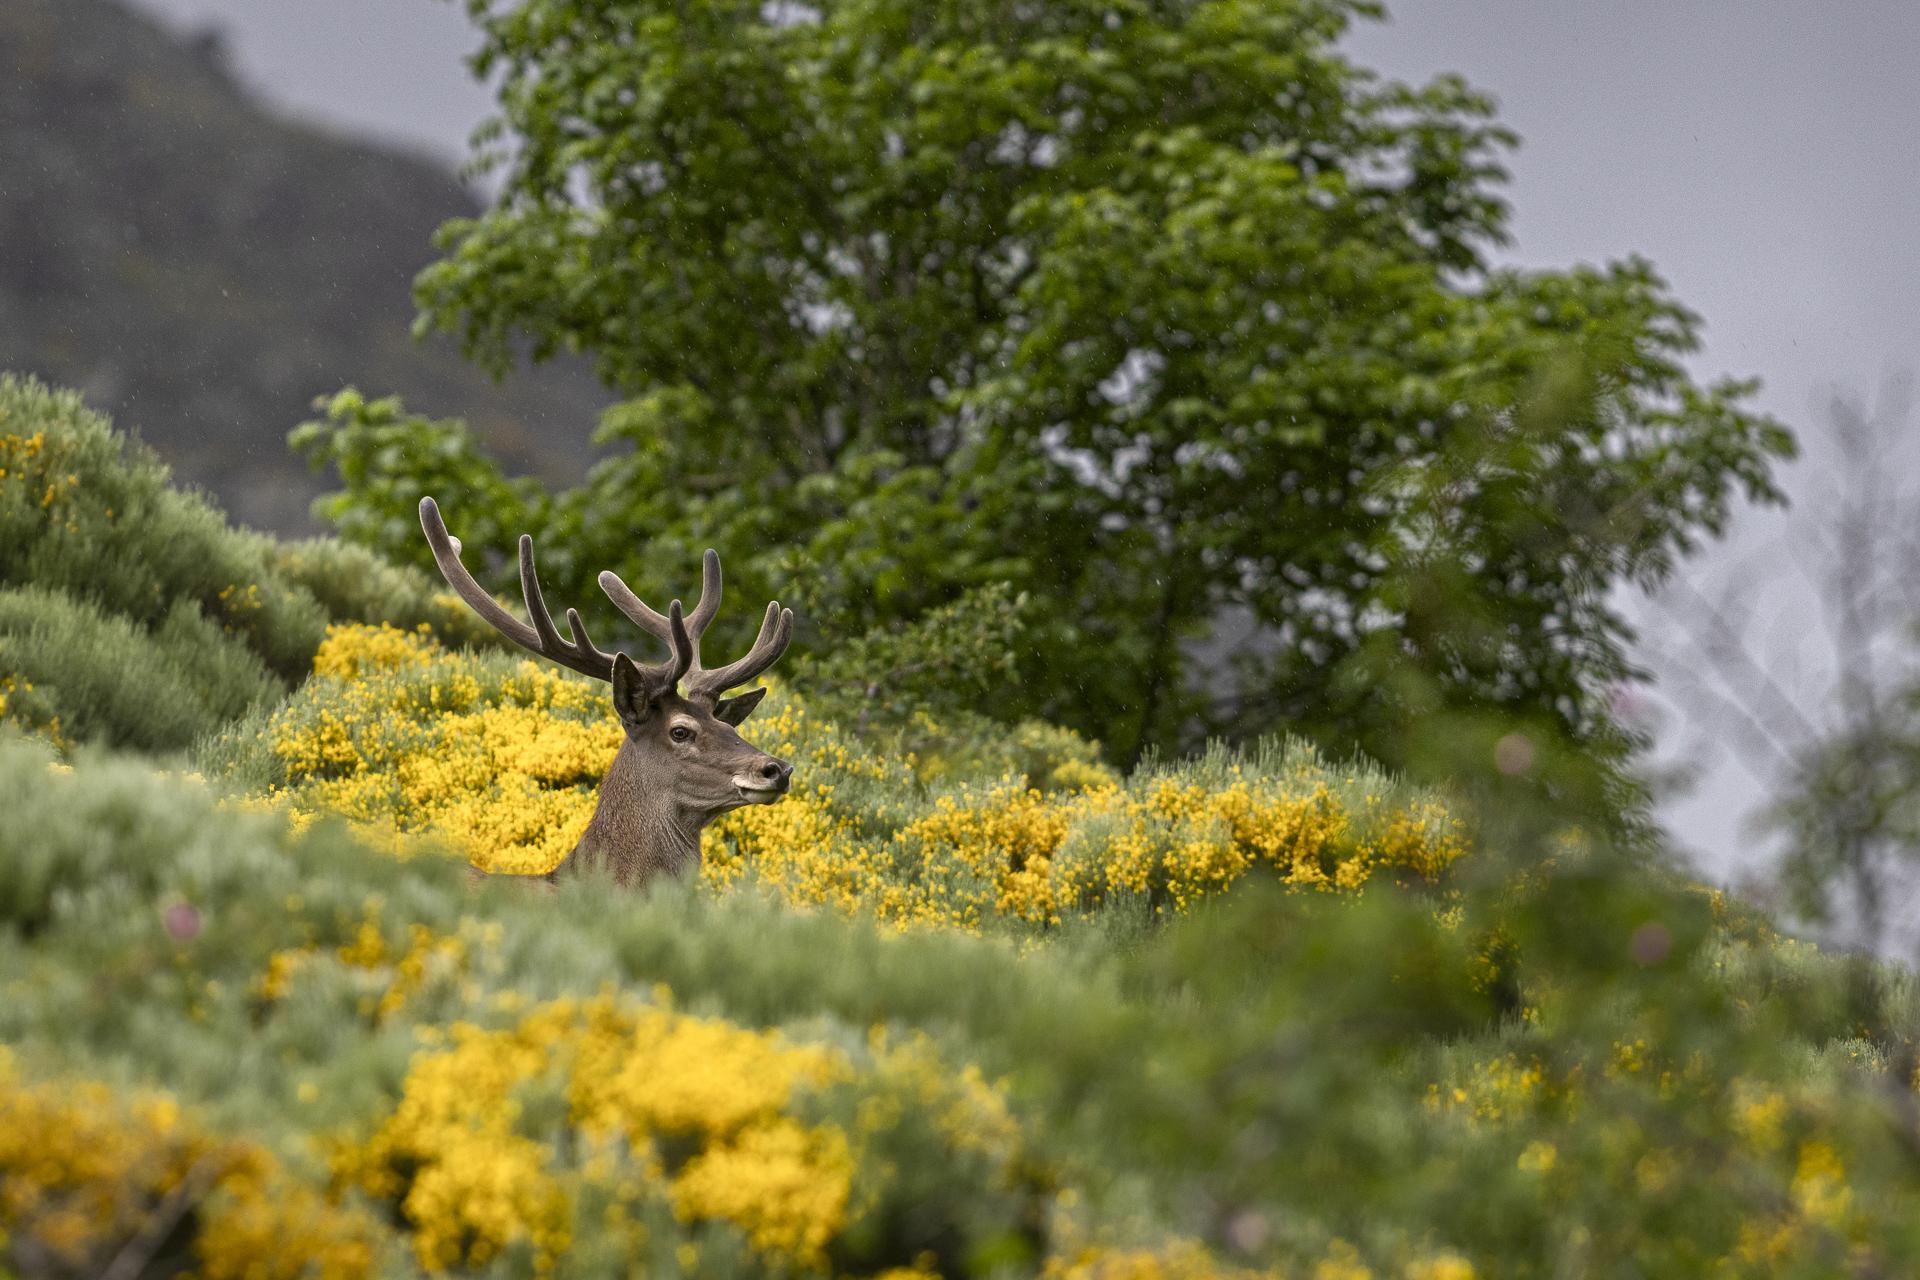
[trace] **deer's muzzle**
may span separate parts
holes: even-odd
[[[789,791],[793,766],[789,762],[768,756],[756,769],[736,775],[732,781],[744,799],[751,803],[772,803]]]

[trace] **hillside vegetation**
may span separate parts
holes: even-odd
[[[226,1276],[409,1274],[1115,1278],[1896,1275],[1920,1265],[1920,1161],[1913,1135],[1920,996],[1907,973],[1783,939],[1758,915],[1673,873],[1652,850],[1619,851],[1541,746],[1546,785],[1465,767],[1441,790],[1281,743],[1113,771],[1084,739],[1043,725],[919,724],[910,755],[837,721],[832,697],[781,686],[746,734],[798,762],[796,794],[716,825],[698,882],[622,896],[589,881],[539,893],[505,878],[468,890],[461,863],[537,871],[569,846],[618,734],[600,686],[493,647],[421,577],[325,542],[288,546],[234,530],[66,393],[0,384],[0,718],[0,1139],[0,1265],[17,1274]]]

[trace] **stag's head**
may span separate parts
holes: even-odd
[[[743,658],[713,669],[701,663],[701,638],[720,607],[722,583],[719,555],[710,548],[704,555],[702,593],[691,614],[675,599],[664,614],[643,603],[612,571],[600,573],[598,582],[618,609],[641,629],[667,643],[672,655],[661,663],[637,663],[625,653],[602,651],[590,641],[577,610],[567,609],[568,636],[563,639],[551,618],[538,581],[531,536],[523,535],[519,541],[520,578],[531,625],[513,616],[475,581],[460,561],[460,544],[447,531],[432,497],[420,503],[421,523],[437,563],[447,581],[472,609],[509,639],[542,656],[611,684],[613,708],[625,731],[635,777],[670,793],[676,809],[703,820],[745,805],[776,803],[788,791],[793,766],[749,744],[737,730],[767,693],[764,687],[725,697],[726,692],[761,675],[782,655],[791,637],[793,614],[775,602],[769,603],[756,641]]]

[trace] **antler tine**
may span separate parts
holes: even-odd
[[[617,574],[609,570],[597,575],[600,585],[618,609],[634,623],[658,638],[671,642],[667,618],[640,599]],[[699,641],[719,609],[722,597],[722,576],[718,552],[710,548],[704,553],[701,596],[686,621],[688,633],[695,646],[697,663]]]
[[[699,639],[718,612],[722,598],[722,578],[720,558],[716,550],[708,547],[703,556],[702,585],[701,595],[687,623],[689,632],[697,646]]]
[[[743,659],[711,671],[701,666],[700,639],[720,608],[723,582],[718,552],[709,548],[703,556],[702,593],[692,613],[685,619],[685,630],[691,642],[691,663],[685,671],[687,697],[714,702],[727,689],[746,682],[766,670],[782,655],[791,636],[792,613],[771,602],[753,647]],[[612,571],[602,571],[597,580],[617,608],[644,631],[676,645],[669,617],[648,606]]]
[[[531,536],[523,535],[520,541],[520,565],[523,594],[533,625],[518,620],[473,579],[460,559],[459,543],[449,535],[434,499],[423,496],[419,510],[422,527],[437,564],[450,586],[478,615],[512,641],[537,654],[598,679],[611,679],[614,657],[592,645],[574,610],[567,611],[574,642],[562,642],[547,610],[535,570]]]
[[[753,679],[771,667],[782,655],[790,642],[793,622],[792,610],[781,608],[777,601],[769,603],[758,635],[750,651],[739,660],[717,669],[696,671],[687,681],[688,698],[716,699],[728,689]]]
[[[459,544],[448,532],[434,500],[430,497],[422,497],[419,510],[422,527],[437,564],[447,582],[468,605],[487,622],[509,638],[527,648],[538,650],[540,638],[533,628],[515,618],[475,581],[461,562]]]
[[[557,651],[563,648],[564,644],[552,622],[538,579],[532,537],[528,534],[522,534],[518,541],[519,572],[524,600],[530,617],[544,649]]]
[[[611,678],[613,654],[600,650],[590,642],[577,610],[568,608],[569,638],[562,639],[552,621],[537,574],[532,536],[524,533],[519,540],[520,575],[524,600],[540,643],[539,652],[562,664],[600,678]],[[600,674],[603,665],[606,675]]]
[[[588,647],[593,647],[587,633],[583,622],[577,610],[571,607],[565,611],[569,629],[569,635],[575,638],[581,644]]]
[[[619,610],[634,623],[657,638],[671,642],[671,635],[668,618],[646,604],[612,571],[606,570],[598,574],[598,581],[604,591]]]
[[[669,662],[660,664],[659,669],[670,676],[669,685],[677,685],[696,663],[696,642],[691,635],[685,620],[681,601],[677,599],[671,601],[667,617],[669,640],[675,655]]]

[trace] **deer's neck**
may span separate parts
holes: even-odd
[[[697,869],[700,862],[700,838],[707,816],[684,809],[673,802],[670,789],[645,773],[630,740],[622,745],[600,788],[596,810],[578,845],[553,873],[556,879],[591,872],[609,872],[621,886],[637,886],[663,873],[681,876]]]

